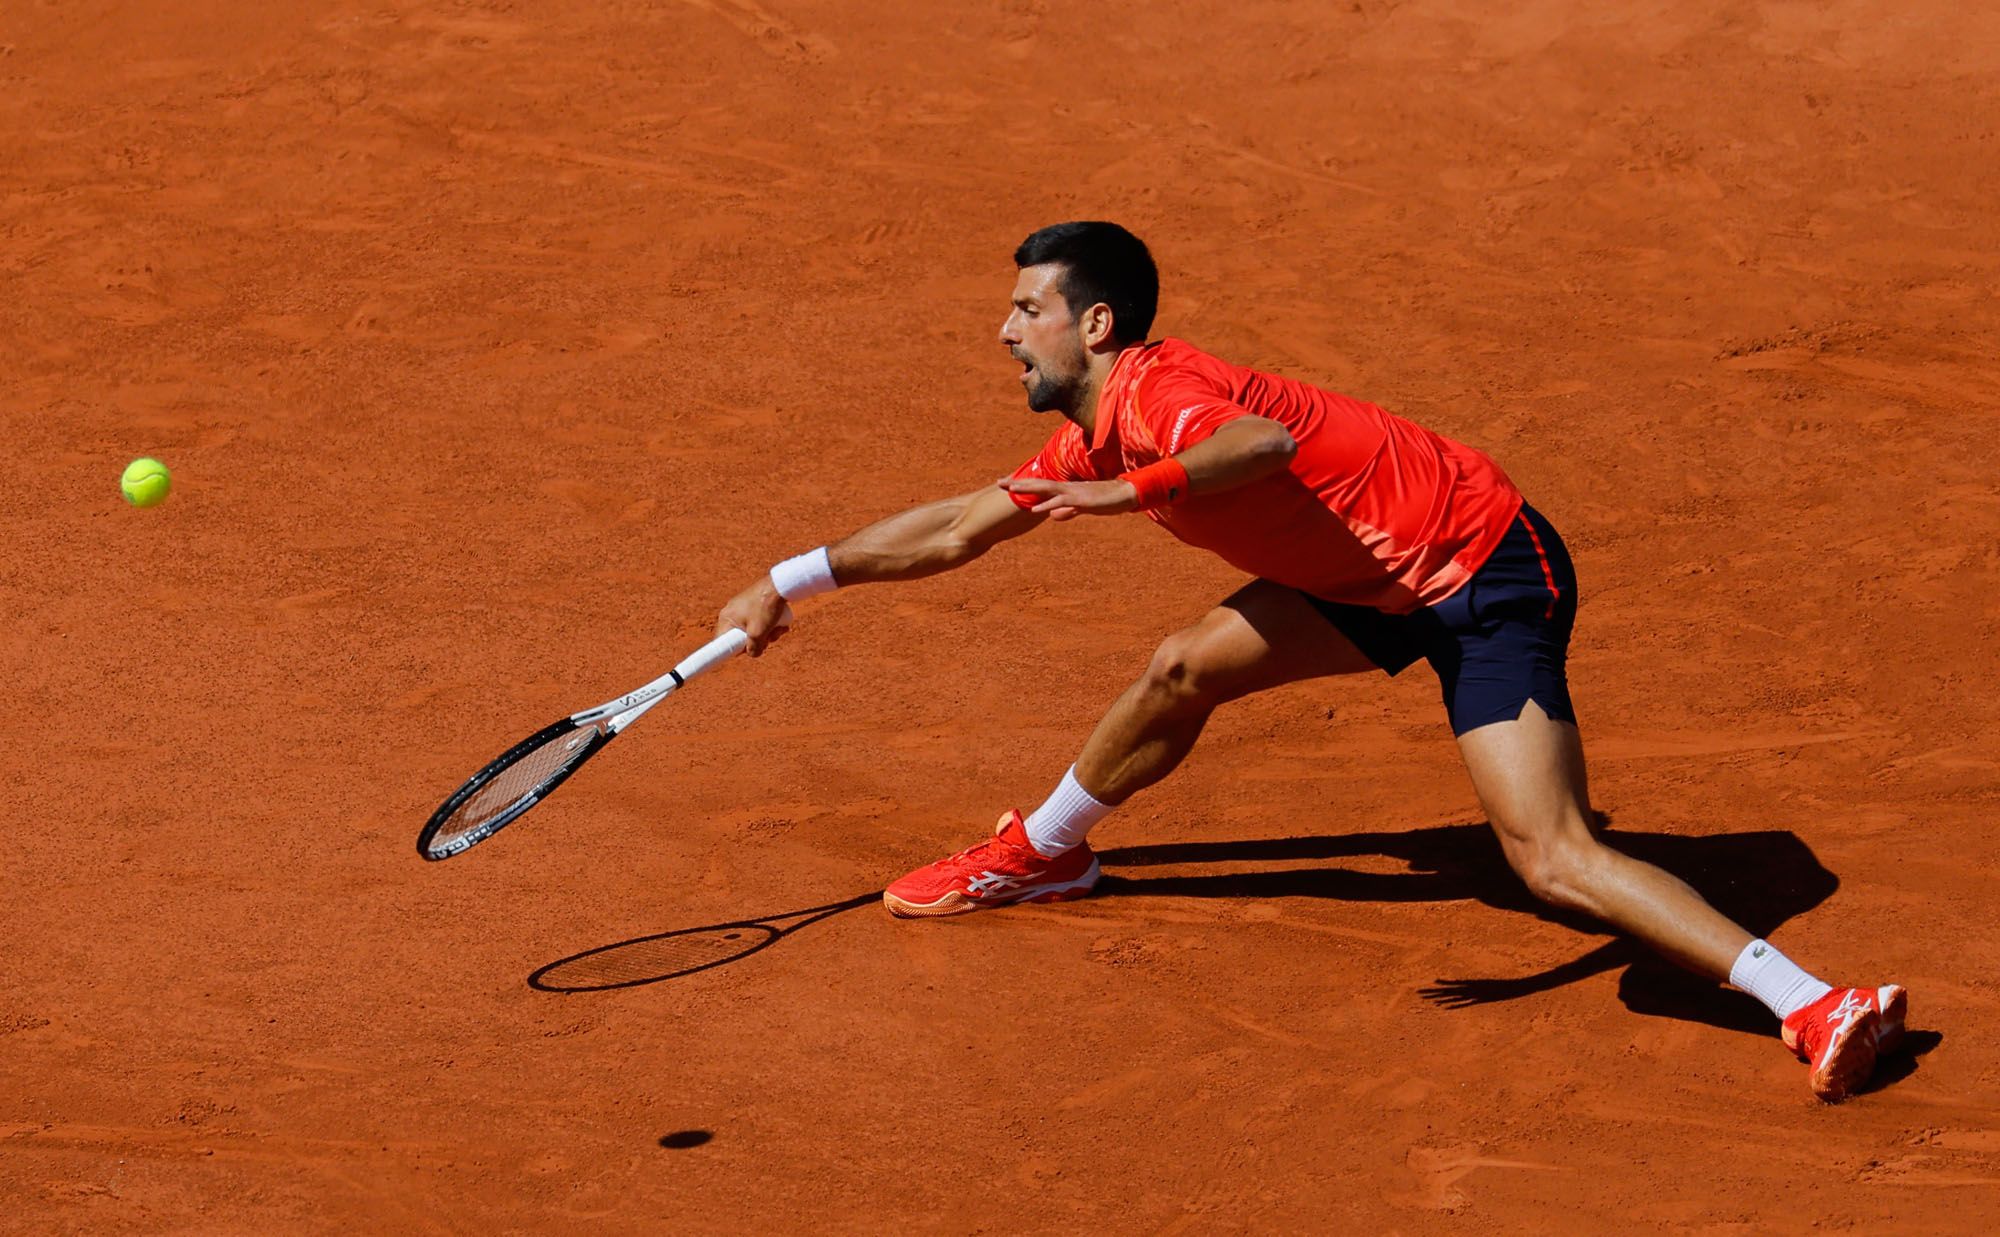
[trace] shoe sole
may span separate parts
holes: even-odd
[[[1852,1096],[1872,1073],[1878,1057],[1877,1045],[1881,1018],[1876,1010],[1870,1009],[1839,1031],[1821,1061],[1810,1073],[1809,1084],[1814,1094],[1825,1103],[1838,1103]]]
[[[1081,898],[1089,894],[1100,877],[1099,863],[1093,858],[1089,868],[1079,877],[1071,881],[1033,886],[1002,898],[974,899],[954,890],[932,903],[921,904],[908,901],[884,890],[883,903],[890,914],[899,918],[928,918],[948,916],[1021,903],[1058,902]]]

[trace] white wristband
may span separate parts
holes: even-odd
[[[783,561],[771,568],[770,577],[778,593],[788,602],[796,602],[834,590],[839,587],[832,572],[828,550],[823,546],[812,551]]]

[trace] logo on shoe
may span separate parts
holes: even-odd
[[[986,870],[981,876],[968,882],[967,891],[971,896],[982,897],[993,892],[1002,892],[1020,887],[1022,882],[1012,877]]]
[[[1840,1003],[1829,1015],[1829,1023],[1836,1033],[1844,1030],[1856,1019],[1866,1012],[1870,1007],[1870,999],[1857,990],[1850,990],[1843,998]]]

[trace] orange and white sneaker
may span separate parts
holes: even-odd
[[[1896,1039],[1900,1039],[1900,1022],[1907,1002],[1901,987],[1890,986],[1878,989],[1834,988],[1818,1000],[1785,1018],[1780,1032],[1784,1043],[1810,1065],[1809,1084],[1816,1097],[1830,1103],[1847,1099],[1862,1086],[1873,1072],[1883,1040],[1883,1005],[1893,1005],[1897,1023]]]
[[[946,916],[1018,902],[1054,902],[1086,896],[1100,877],[1099,864],[1086,842],[1054,858],[1044,857],[1029,844],[1022,815],[1015,809],[1001,817],[993,838],[912,872],[887,886],[882,902],[893,916],[909,918]]]

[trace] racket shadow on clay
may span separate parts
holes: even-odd
[[[528,986],[538,991],[568,993],[603,991],[635,987],[682,978],[740,961],[765,949],[804,927],[879,899],[880,891],[871,891],[841,901],[780,914],[647,935],[586,950],[540,967],[527,978]]]

